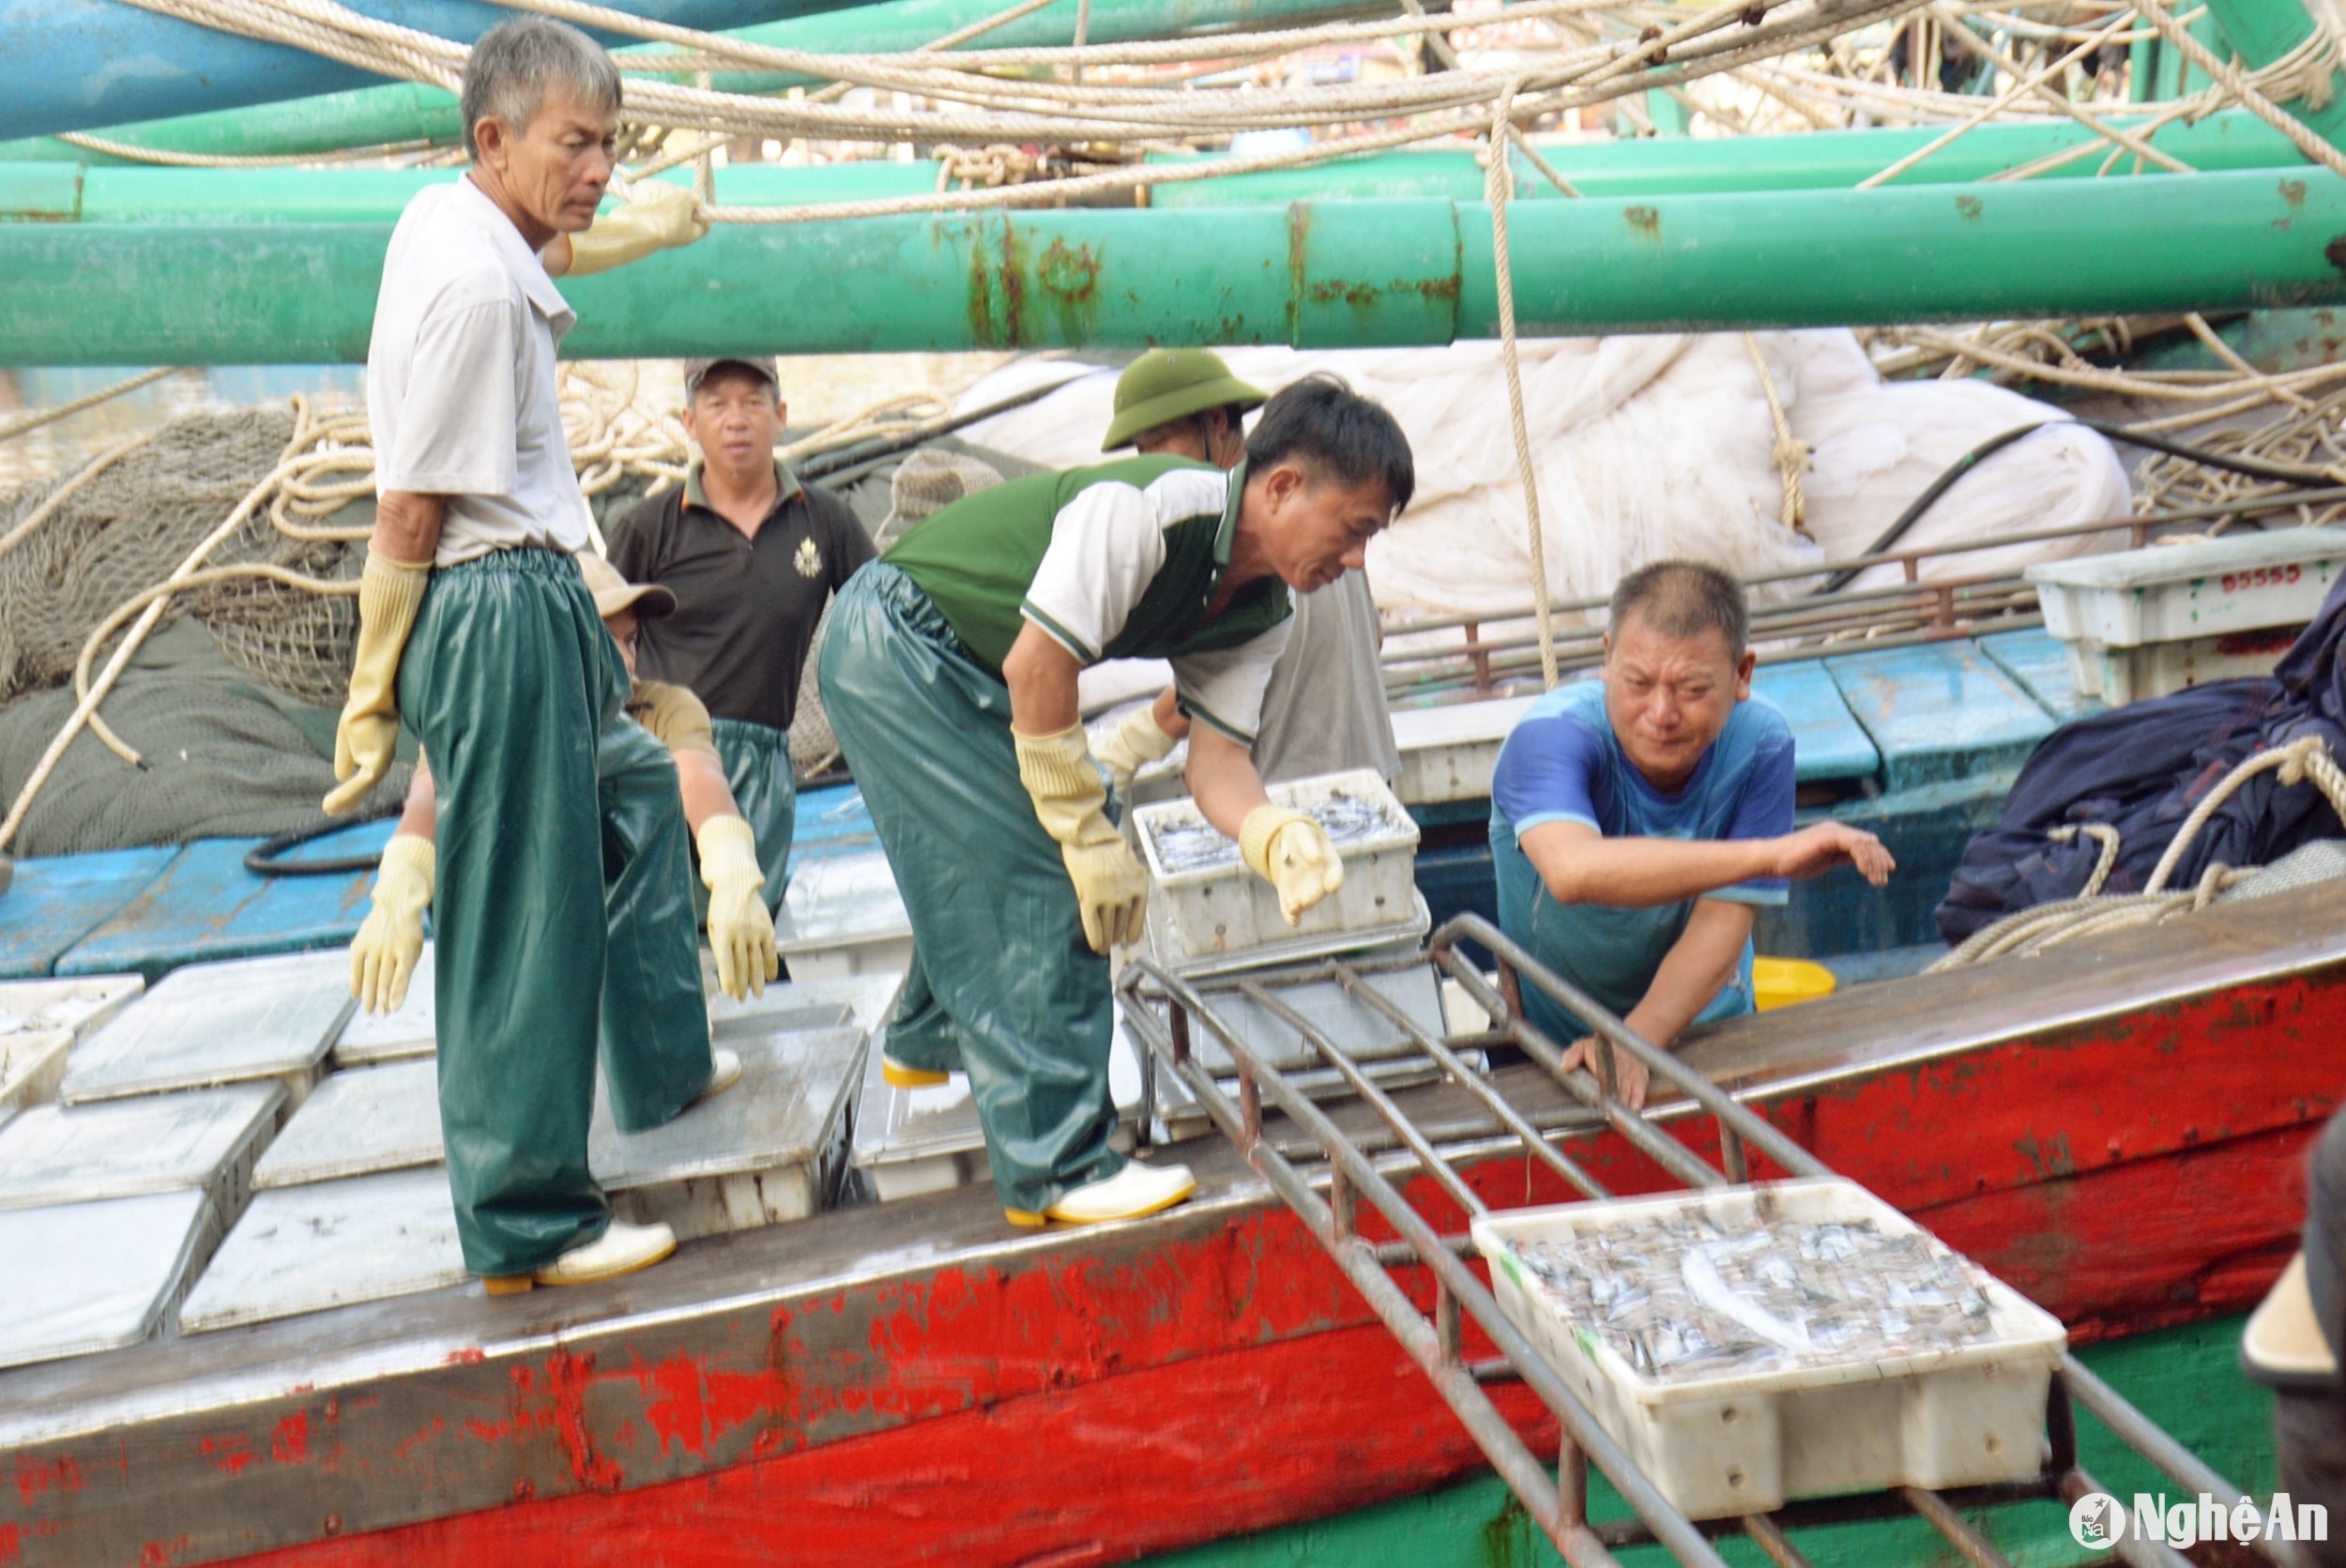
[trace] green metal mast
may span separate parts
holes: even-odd
[[[1488,213],[1480,206],[1424,200],[1304,203],[1212,212],[1066,211],[721,228],[701,243],[569,287],[582,319],[564,349],[582,358],[682,356],[749,348],[798,353],[1279,343],[1306,346],[1428,345],[1498,331]],[[1512,215],[1518,319],[1526,335],[1838,325],[2346,303],[2346,178],[2305,170],[2192,175],[2187,201],[2168,179],[1526,202]],[[27,365],[356,362],[363,358],[388,227],[379,224],[25,224],[0,225],[0,359]]]

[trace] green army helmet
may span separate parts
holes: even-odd
[[[1163,424],[1217,407],[1237,404],[1242,413],[1263,405],[1267,395],[1235,377],[1220,357],[1209,350],[1154,348],[1136,358],[1120,376],[1115,391],[1114,417],[1102,446],[1104,453],[1133,444],[1136,437]]]

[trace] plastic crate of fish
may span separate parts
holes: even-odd
[[[1178,967],[1186,960],[1317,936],[1359,933],[1372,938],[1405,926],[1416,911],[1413,875],[1419,830],[1404,806],[1374,770],[1359,769],[1271,785],[1272,802],[1309,814],[1321,822],[1344,864],[1344,885],[1302,914],[1298,926],[1287,926],[1272,886],[1244,867],[1237,843],[1208,822],[1193,799],[1138,807],[1134,815],[1151,878],[1149,915],[1150,935],[1159,961]]]
[[[1851,1181],[1819,1179],[1486,1215],[1471,1224],[1500,1305],[1673,1506],[1696,1520],[1770,1511],[1791,1499],[1912,1485],[1934,1489],[2032,1479],[2043,1464],[2047,1386],[2066,1345],[2062,1324]]]

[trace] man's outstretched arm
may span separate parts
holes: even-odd
[[[1703,841],[1604,836],[1587,823],[1552,819],[1519,831],[1516,842],[1538,873],[1548,894],[1561,905],[1592,904],[1622,907],[1652,907],[1702,896],[1750,880],[1811,877],[1842,863],[1851,864],[1875,886],[1884,885],[1896,862],[1876,836],[1837,822],[1825,822],[1778,838]]]

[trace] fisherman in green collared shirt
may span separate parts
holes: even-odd
[[[915,956],[884,1052],[887,1080],[908,1088],[967,1070],[1000,1201],[1013,1224],[1089,1223],[1143,1215],[1182,1201],[1196,1187],[1185,1166],[1131,1165],[1112,1149],[1110,949],[1139,937],[1148,876],[1106,815],[1107,793],[1078,721],[1079,671],[1107,658],[1166,658],[1192,733],[1187,780],[1204,816],[1239,841],[1246,864],[1274,886],[1289,921],[1341,883],[1341,863],[1316,821],[1270,803],[1250,757],[1268,674],[1287,640],[1293,590],[1311,591],[1361,566],[1364,546],[1409,500],[1415,478],[1407,438],[1386,411],[1329,378],[1309,377],[1270,400],[1234,473],[1178,458],[1150,457],[1009,481],[942,509],[842,590],[817,664],[825,708],[891,862],[913,931]]]
[[[678,601],[675,614],[641,628],[637,656],[647,677],[684,686],[707,705],[731,792],[754,831],[769,912],[782,906],[797,800],[786,739],[815,631],[829,599],[875,551],[845,501],[820,486],[803,485],[776,454],[785,412],[772,358],[747,356],[692,360],[686,364],[684,428],[700,453],[682,488],[645,501],[616,522],[608,540],[610,559],[628,581],[667,588]]]

